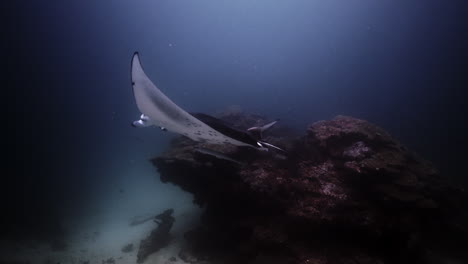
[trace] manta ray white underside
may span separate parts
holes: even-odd
[[[133,123],[137,126],[148,126],[153,125],[158,126],[166,130],[186,136],[195,141],[213,144],[230,144],[238,146],[243,146],[256,147],[240,141],[222,134],[193,116],[178,106],[157,88],[145,73],[141,65],[139,54],[136,52],[133,56],[131,66],[131,77],[134,95],[138,109],[141,111],[142,115],[140,120]]]

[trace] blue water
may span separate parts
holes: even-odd
[[[168,205],[182,193],[179,189],[160,184],[156,173],[147,160],[166,149],[171,136],[156,129],[133,129],[129,124],[139,116],[132,94],[129,76],[131,54],[140,51],[146,72],[159,88],[184,109],[212,114],[231,105],[239,105],[245,110],[277,118],[303,131],[310,123],[343,114],[368,120],[381,126],[412,149],[435,164],[445,176],[458,183],[467,184],[467,179],[459,173],[463,168],[465,136],[462,126],[466,120],[463,89],[467,87],[467,40],[466,5],[464,0],[443,1],[337,0],[319,1],[221,0],[83,1],[27,1],[6,4],[8,17],[5,53],[7,65],[7,93],[3,100],[7,102],[6,141],[8,157],[7,163],[14,171],[8,174],[4,187],[5,209],[12,216],[5,221],[29,225],[51,221],[48,217],[86,215],[88,207],[111,197],[121,188],[132,189],[131,196],[138,196],[138,187],[153,188]]]

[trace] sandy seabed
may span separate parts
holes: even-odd
[[[136,263],[139,244],[157,225],[151,220],[139,225],[132,226],[128,223],[134,216],[145,216],[158,214],[169,208],[173,208],[176,221],[171,231],[172,239],[168,246],[149,256],[143,263],[147,264],[152,263],[162,264],[167,263],[177,264],[184,263],[178,256],[179,251],[184,242],[183,234],[197,223],[202,209],[193,204],[191,195],[182,191],[175,186],[157,183],[129,186],[123,193],[113,190],[108,193],[102,194],[99,200],[84,214],[72,217],[64,221],[65,230],[67,234],[65,237],[66,249],[62,250],[53,250],[48,242],[32,240],[15,241],[0,239],[0,263],[31,264],[103,264]],[[131,243],[134,249],[130,252],[123,252],[122,248]]]

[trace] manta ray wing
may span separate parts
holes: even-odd
[[[176,133],[186,136],[195,141],[206,142],[212,144],[232,144],[238,146],[247,146],[254,147],[251,142],[243,142],[225,135],[214,129],[190,114],[178,106],[157,88],[145,73],[141,65],[139,54],[136,52],[133,56],[131,66],[131,76],[133,91],[137,106],[141,113],[148,118],[150,123]]]

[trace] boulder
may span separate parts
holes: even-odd
[[[346,116],[338,116],[332,120],[316,122],[308,127],[306,135],[298,137],[290,134],[288,129],[279,129],[264,139],[285,149],[287,154],[272,151],[264,152],[249,148],[238,148],[231,146],[213,146],[196,143],[184,138],[177,138],[166,152],[152,160],[159,171],[161,180],[175,184],[194,195],[194,202],[205,208],[200,226],[186,234],[188,248],[183,248],[184,256],[191,256],[192,263],[262,263],[266,258],[272,264],[271,258],[283,263],[423,263],[429,254],[456,256],[463,259],[466,255],[460,245],[467,244],[467,237],[466,194],[463,189],[449,185],[439,173],[434,166],[406,148],[383,129],[366,121]],[[243,113],[232,113],[225,119],[242,125],[238,130],[270,121],[258,116],[247,115]],[[200,147],[208,148],[240,161],[242,165],[195,151]]]
[[[159,214],[154,217],[154,222],[157,223],[157,227],[153,230],[149,236],[141,241],[137,255],[137,263],[143,263],[148,256],[167,246],[169,243],[171,238],[170,231],[175,220],[176,219],[172,216],[173,212],[173,209],[166,209],[163,213]]]

